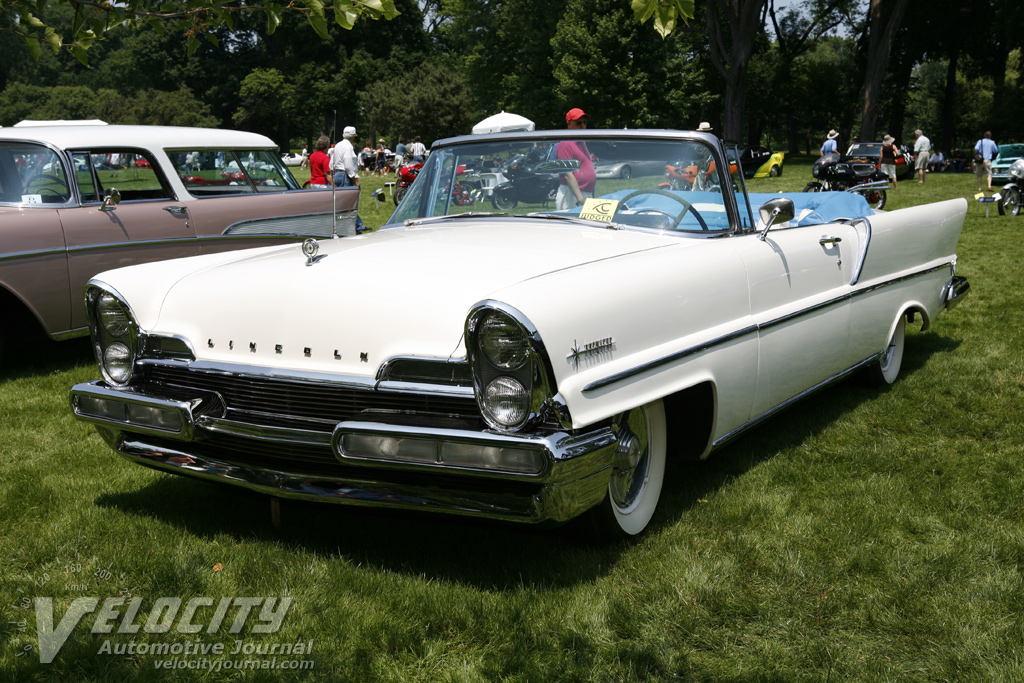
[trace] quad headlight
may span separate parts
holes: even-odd
[[[85,300],[95,354],[102,374],[109,383],[119,386],[126,385],[131,379],[138,346],[138,329],[128,305],[116,292],[91,284],[86,289]]]
[[[473,370],[475,392],[482,415],[490,427],[504,431],[518,431],[539,414],[550,394],[547,362],[539,336],[527,319],[514,309],[494,302],[481,302],[471,313],[467,322],[467,349]]]

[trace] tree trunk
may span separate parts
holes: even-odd
[[[906,9],[909,0],[870,0],[868,15],[869,40],[861,121],[860,140],[871,141],[877,137],[877,115],[882,81],[886,72],[888,60],[896,33]]]
[[[743,117],[746,94],[746,78],[757,35],[762,29],[764,21],[763,13],[767,0],[709,0],[706,9],[706,20],[712,64],[725,82],[725,89],[722,138],[740,142],[743,132]],[[727,31],[723,31],[723,14],[725,23]]]

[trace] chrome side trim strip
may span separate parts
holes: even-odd
[[[734,439],[749,429],[757,425],[819,390],[848,376],[874,362],[881,356],[883,352],[878,352],[850,367],[811,387],[755,417],[713,442],[712,449],[717,448]]]
[[[944,264],[865,287],[796,312],[759,324],[748,326],[736,331],[707,341],[590,383],[583,388],[583,393],[592,392],[659,367],[663,366],[753,333],[762,331],[832,306],[845,303],[859,296],[893,285],[947,268],[951,268],[953,264]]]
[[[591,392],[629,378],[671,363],[720,345],[757,332],[759,327],[752,325],[727,334],[635,367],[593,382],[583,388],[584,393]]]

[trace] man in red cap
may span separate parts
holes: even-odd
[[[565,210],[581,206],[587,197],[593,197],[596,185],[596,174],[590,153],[583,141],[564,141],[557,144],[555,155],[557,159],[574,159],[580,161],[580,170],[560,175],[560,184],[556,200],[556,210]],[[586,129],[589,117],[582,109],[574,108],[566,112],[566,125],[570,130]]]

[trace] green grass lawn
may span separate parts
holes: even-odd
[[[90,428],[72,419],[66,399],[71,384],[98,377],[86,340],[32,345],[0,375],[0,680],[25,681],[583,681],[1018,681],[1024,678],[1024,450],[1021,264],[1024,260],[1024,218],[985,217],[971,174],[936,174],[923,185],[907,181],[889,195],[891,209],[960,196],[972,201],[960,244],[958,272],[971,280],[972,293],[960,307],[939,317],[929,331],[909,333],[902,377],[892,388],[870,389],[853,380],[831,387],[748,434],[707,461],[670,470],[658,515],[650,531],[636,542],[594,547],[575,541],[571,529],[542,532],[495,524],[284,502],[275,528],[268,498],[227,487],[157,473],[118,459]],[[121,617],[110,621],[111,633],[94,633],[95,612],[73,627],[53,663],[40,664],[34,597],[52,597],[55,630],[75,598],[142,597],[139,626],[159,599],[255,597],[294,598],[276,634],[252,632],[252,617],[236,635],[228,632],[235,610],[216,633],[207,633],[213,607],[198,610],[199,634],[181,633],[176,619],[168,632],[119,632]],[[311,653],[276,661],[313,661],[313,670],[156,669],[169,656],[138,653],[138,649],[190,643],[234,649],[236,639],[249,647],[313,641]],[[761,192],[800,190],[810,179],[809,157],[788,157],[783,177],[749,183]],[[374,228],[383,223],[394,204],[374,207],[370,194],[383,179],[364,179],[361,215]],[[105,652],[105,643],[135,652]],[[246,658],[223,654],[221,664]]]

